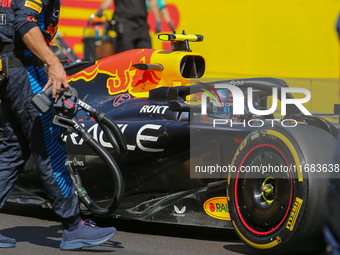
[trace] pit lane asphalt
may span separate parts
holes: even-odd
[[[93,247],[75,251],[62,251],[58,248],[61,241],[62,232],[59,228],[60,224],[57,217],[51,209],[44,209],[36,205],[20,205],[11,203],[7,203],[0,213],[0,233],[16,239],[17,243],[15,248],[0,248],[0,255],[14,255],[18,254],[31,255],[35,255],[46,254],[51,255],[60,254],[65,255],[70,254],[74,255],[83,254],[125,254],[132,255],[139,254],[162,255],[183,254],[187,255],[212,254],[217,255],[221,254],[226,255],[246,254],[251,255],[255,253],[248,249],[237,237],[233,230],[191,227],[152,223],[148,223],[136,221],[116,219],[104,219],[91,217],[100,227],[111,226],[117,227],[117,234],[108,242],[100,246]]]

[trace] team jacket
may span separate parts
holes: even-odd
[[[141,27],[146,25],[147,23],[147,10],[145,0],[115,0],[115,11],[113,17],[113,18],[117,23],[118,24],[123,25],[124,29],[124,31],[133,30],[134,30]]]
[[[0,3],[0,42],[9,42],[22,43],[21,37],[31,29],[36,26],[39,27],[48,45],[50,43],[57,31],[57,27],[59,16],[61,0],[3,0]]]

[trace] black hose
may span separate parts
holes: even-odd
[[[105,125],[113,132],[113,136],[115,137],[120,149],[120,155],[122,156],[126,156],[128,152],[126,140],[117,124],[112,120],[109,116],[102,112],[97,109],[96,113],[92,114],[91,114],[95,119],[98,123],[101,123]],[[109,139],[110,135],[108,134],[106,134],[108,137]]]
[[[119,156],[123,156],[118,143],[112,131],[104,124],[100,122],[98,122],[99,125],[108,139],[109,139],[109,141],[115,150],[116,152]]]
[[[80,189],[85,189],[80,185],[75,185],[78,192],[79,198],[84,205],[92,212],[96,215],[100,217],[107,217],[111,216],[118,207],[122,199],[124,191],[124,184],[122,175],[118,166],[113,158],[110,153],[95,140],[88,132],[84,132],[82,135],[83,140],[97,153],[110,168],[110,172],[114,180],[114,194],[112,199],[110,203],[107,207],[103,208],[96,205],[90,198],[87,193],[83,193]],[[84,194],[79,196],[79,192]]]
[[[68,164],[69,171],[77,192],[79,200],[92,212],[99,217],[108,217],[112,215],[119,206],[123,196],[124,190],[124,183],[122,175],[118,166],[109,152],[99,143],[78,123],[76,119],[71,120],[69,115],[63,116],[65,112],[61,112],[62,116],[59,116],[59,124],[61,124],[61,119],[70,120],[62,125],[72,127],[76,130],[78,134],[102,159],[109,168],[111,174],[114,180],[114,194],[109,205],[105,208],[97,206],[91,199],[82,185],[80,177],[77,171],[73,171],[72,167]],[[127,155],[127,147],[125,138],[117,125],[110,117],[89,105],[83,102],[82,102],[81,106],[87,105],[84,110],[90,110],[90,115],[94,117],[97,122],[116,151],[118,155],[123,156]],[[49,100],[52,94],[52,85],[42,94],[36,95],[37,96],[32,102],[41,113],[45,113],[53,107],[53,103]],[[77,101],[77,91],[70,86],[69,89],[68,96],[70,99],[72,95]],[[54,109],[64,110],[59,106]],[[77,114],[75,110],[74,115]]]

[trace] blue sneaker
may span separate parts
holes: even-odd
[[[111,239],[115,234],[117,230],[113,227],[103,228],[97,227],[95,223],[89,219],[85,221],[80,221],[77,229],[73,231],[69,231],[65,229],[62,236],[62,242],[60,245],[60,249],[65,250],[70,250],[79,249],[85,247],[89,247],[99,245]]]
[[[11,248],[15,246],[16,242],[16,240],[15,239],[6,237],[0,234],[0,248]]]

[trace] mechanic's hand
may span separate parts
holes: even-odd
[[[98,17],[102,17],[103,13],[103,9],[99,8],[96,14],[94,15]],[[91,16],[92,18],[92,15]]]
[[[62,65],[57,57],[56,56],[53,62],[48,67],[48,76],[49,78],[47,83],[43,89],[43,91],[46,91],[48,87],[53,86],[52,91],[52,97],[56,99],[56,95],[60,94],[61,88],[63,86],[65,91],[69,90],[69,85],[67,79],[66,73]]]
[[[161,31],[161,20],[159,19],[157,19],[155,29],[155,33],[160,33]]]

